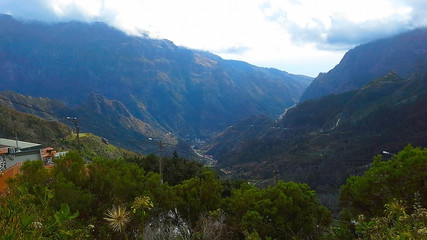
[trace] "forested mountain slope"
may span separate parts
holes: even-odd
[[[371,157],[386,151],[395,153],[409,143],[423,147],[427,146],[427,110],[425,106],[427,99],[427,75],[415,75],[410,78],[403,78],[393,71],[365,85],[359,90],[336,95],[331,95],[315,100],[306,101],[287,111],[284,117],[278,122],[255,127],[255,121],[246,126],[236,124],[237,129],[232,127],[221,133],[219,141],[213,141],[209,144],[207,153],[212,155],[218,162],[218,168],[225,168],[234,176],[249,179],[268,179],[273,177],[272,172],[278,170],[277,177],[282,179],[308,183],[317,190],[329,192],[339,187],[349,175],[363,173],[369,165]],[[224,145],[222,139],[227,139],[227,145]],[[241,132],[232,132],[240,128]]]
[[[157,152],[157,145],[158,141],[162,141],[170,147],[177,145],[177,140],[174,136],[170,134],[159,125],[154,125],[155,127],[135,117],[129,111],[121,102],[108,99],[101,95],[97,94],[91,94],[86,102],[77,107],[72,108],[57,100],[53,100],[46,98],[30,97],[8,91],[6,92],[0,92],[0,106],[4,106],[15,110],[32,114],[49,120],[61,122],[68,125],[74,129],[74,123],[66,118],[69,117],[73,118],[78,116],[78,123],[81,132],[94,133],[105,138],[114,145],[140,152],[151,153]],[[54,132],[48,138],[56,138]],[[149,141],[147,135],[156,141]]]
[[[113,101],[120,101],[133,116],[155,128],[160,127],[182,137],[207,137],[244,118],[256,114],[263,114],[273,117],[278,116],[286,108],[296,103],[312,78],[294,75],[273,69],[261,68],[243,62],[226,60],[207,52],[199,51],[176,46],[171,41],[129,36],[102,23],[87,24],[78,22],[47,24],[35,22],[19,22],[6,15],[0,15],[0,90],[9,90],[29,96],[62,100],[67,106],[77,106],[85,102],[92,93],[99,94]]]

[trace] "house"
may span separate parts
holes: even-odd
[[[53,147],[48,147],[43,149],[42,149],[41,153],[43,160],[44,163],[50,165],[54,164],[53,163],[53,158],[55,157],[56,153],[56,152]]]
[[[0,172],[1,172],[18,163],[23,162],[27,160],[33,161],[38,160],[42,160],[43,158],[41,153],[42,149],[42,145],[40,144],[14,140],[10,139],[0,138]]]
[[[0,138],[0,193],[5,191],[7,188],[7,180],[20,173],[20,168],[25,161],[30,160],[30,161],[43,160],[45,164],[45,167],[49,168],[52,167],[54,157],[61,156],[65,154],[66,152],[57,153],[53,148],[49,147],[43,149],[41,144],[27,142],[23,141],[19,141],[8,139]]]

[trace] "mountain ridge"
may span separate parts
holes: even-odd
[[[338,65],[326,73],[319,74],[301,96],[300,101],[305,101],[311,99],[318,98],[330,94],[335,94],[358,89],[370,81],[384,75],[391,71],[395,71],[400,75],[405,78],[416,72],[425,73],[427,68],[427,28],[421,28],[392,37],[381,39],[368,43],[360,45],[348,51],[344,56]]]
[[[423,147],[427,146],[427,111],[425,107],[427,100],[427,75],[415,75],[409,78],[404,78],[393,72],[385,75],[366,84],[360,89],[338,94],[333,94],[317,99],[305,101],[288,110],[281,120],[275,122],[271,119],[265,121],[265,125],[249,127],[257,121],[248,119],[249,124],[241,125],[241,129],[231,127],[220,134],[218,139],[214,139],[206,145],[206,153],[212,156],[218,163],[216,168],[225,169],[231,177],[251,180],[261,183],[269,179],[278,178],[287,181],[306,182],[317,191],[323,202],[332,208],[336,207],[336,197],[339,188],[350,175],[360,175],[366,170],[371,161],[371,157],[380,154],[384,151],[395,153],[409,143]]]
[[[242,62],[226,60],[210,53],[176,46],[171,41],[131,36],[101,23],[86,24],[77,22],[50,24],[17,21],[11,18],[6,21],[0,21],[0,53],[2,57],[0,61],[0,90],[11,90],[28,96],[43,97],[60,100],[69,106],[77,106],[83,103],[91,93],[101,94],[109,99],[122,102],[136,118],[153,125],[159,125],[176,135],[184,138],[209,137],[229,125],[253,114],[265,114],[272,117],[280,115],[286,108],[295,104],[311,78],[292,74],[276,70],[258,67]]]
[[[175,145],[179,142],[175,137],[159,126],[152,126],[150,123],[144,122],[132,115],[123,103],[115,100],[110,100],[99,94],[91,94],[84,104],[71,108],[57,100],[51,100],[47,98],[37,98],[8,91],[9,92],[0,92],[1,101],[0,106],[4,106],[18,111],[34,115],[53,121],[57,121],[75,128],[72,122],[67,119],[67,117],[73,118],[78,116],[79,126],[81,132],[95,133],[117,146],[128,149],[132,149],[139,152],[152,153],[157,151],[156,141],[162,141],[166,144],[171,145]],[[151,144],[146,144],[149,138],[157,140]]]

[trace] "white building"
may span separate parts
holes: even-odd
[[[42,160],[42,153],[41,155],[42,148],[42,144],[33,143],[22,141],[11,140],[11,139],[0,138],[0,172],[14,165],[19,162],[23,162],[27,160],[33,161],[38,160]]]

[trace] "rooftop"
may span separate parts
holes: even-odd
[[[3,147],[16,147],[16,142],[18,142],[18,145],[19,149],[29,149],[40,148],[42,147],[41,144],[36,143],[32,143],[23,141],[18,141],[10,139],[0,138],[0,148]]]

